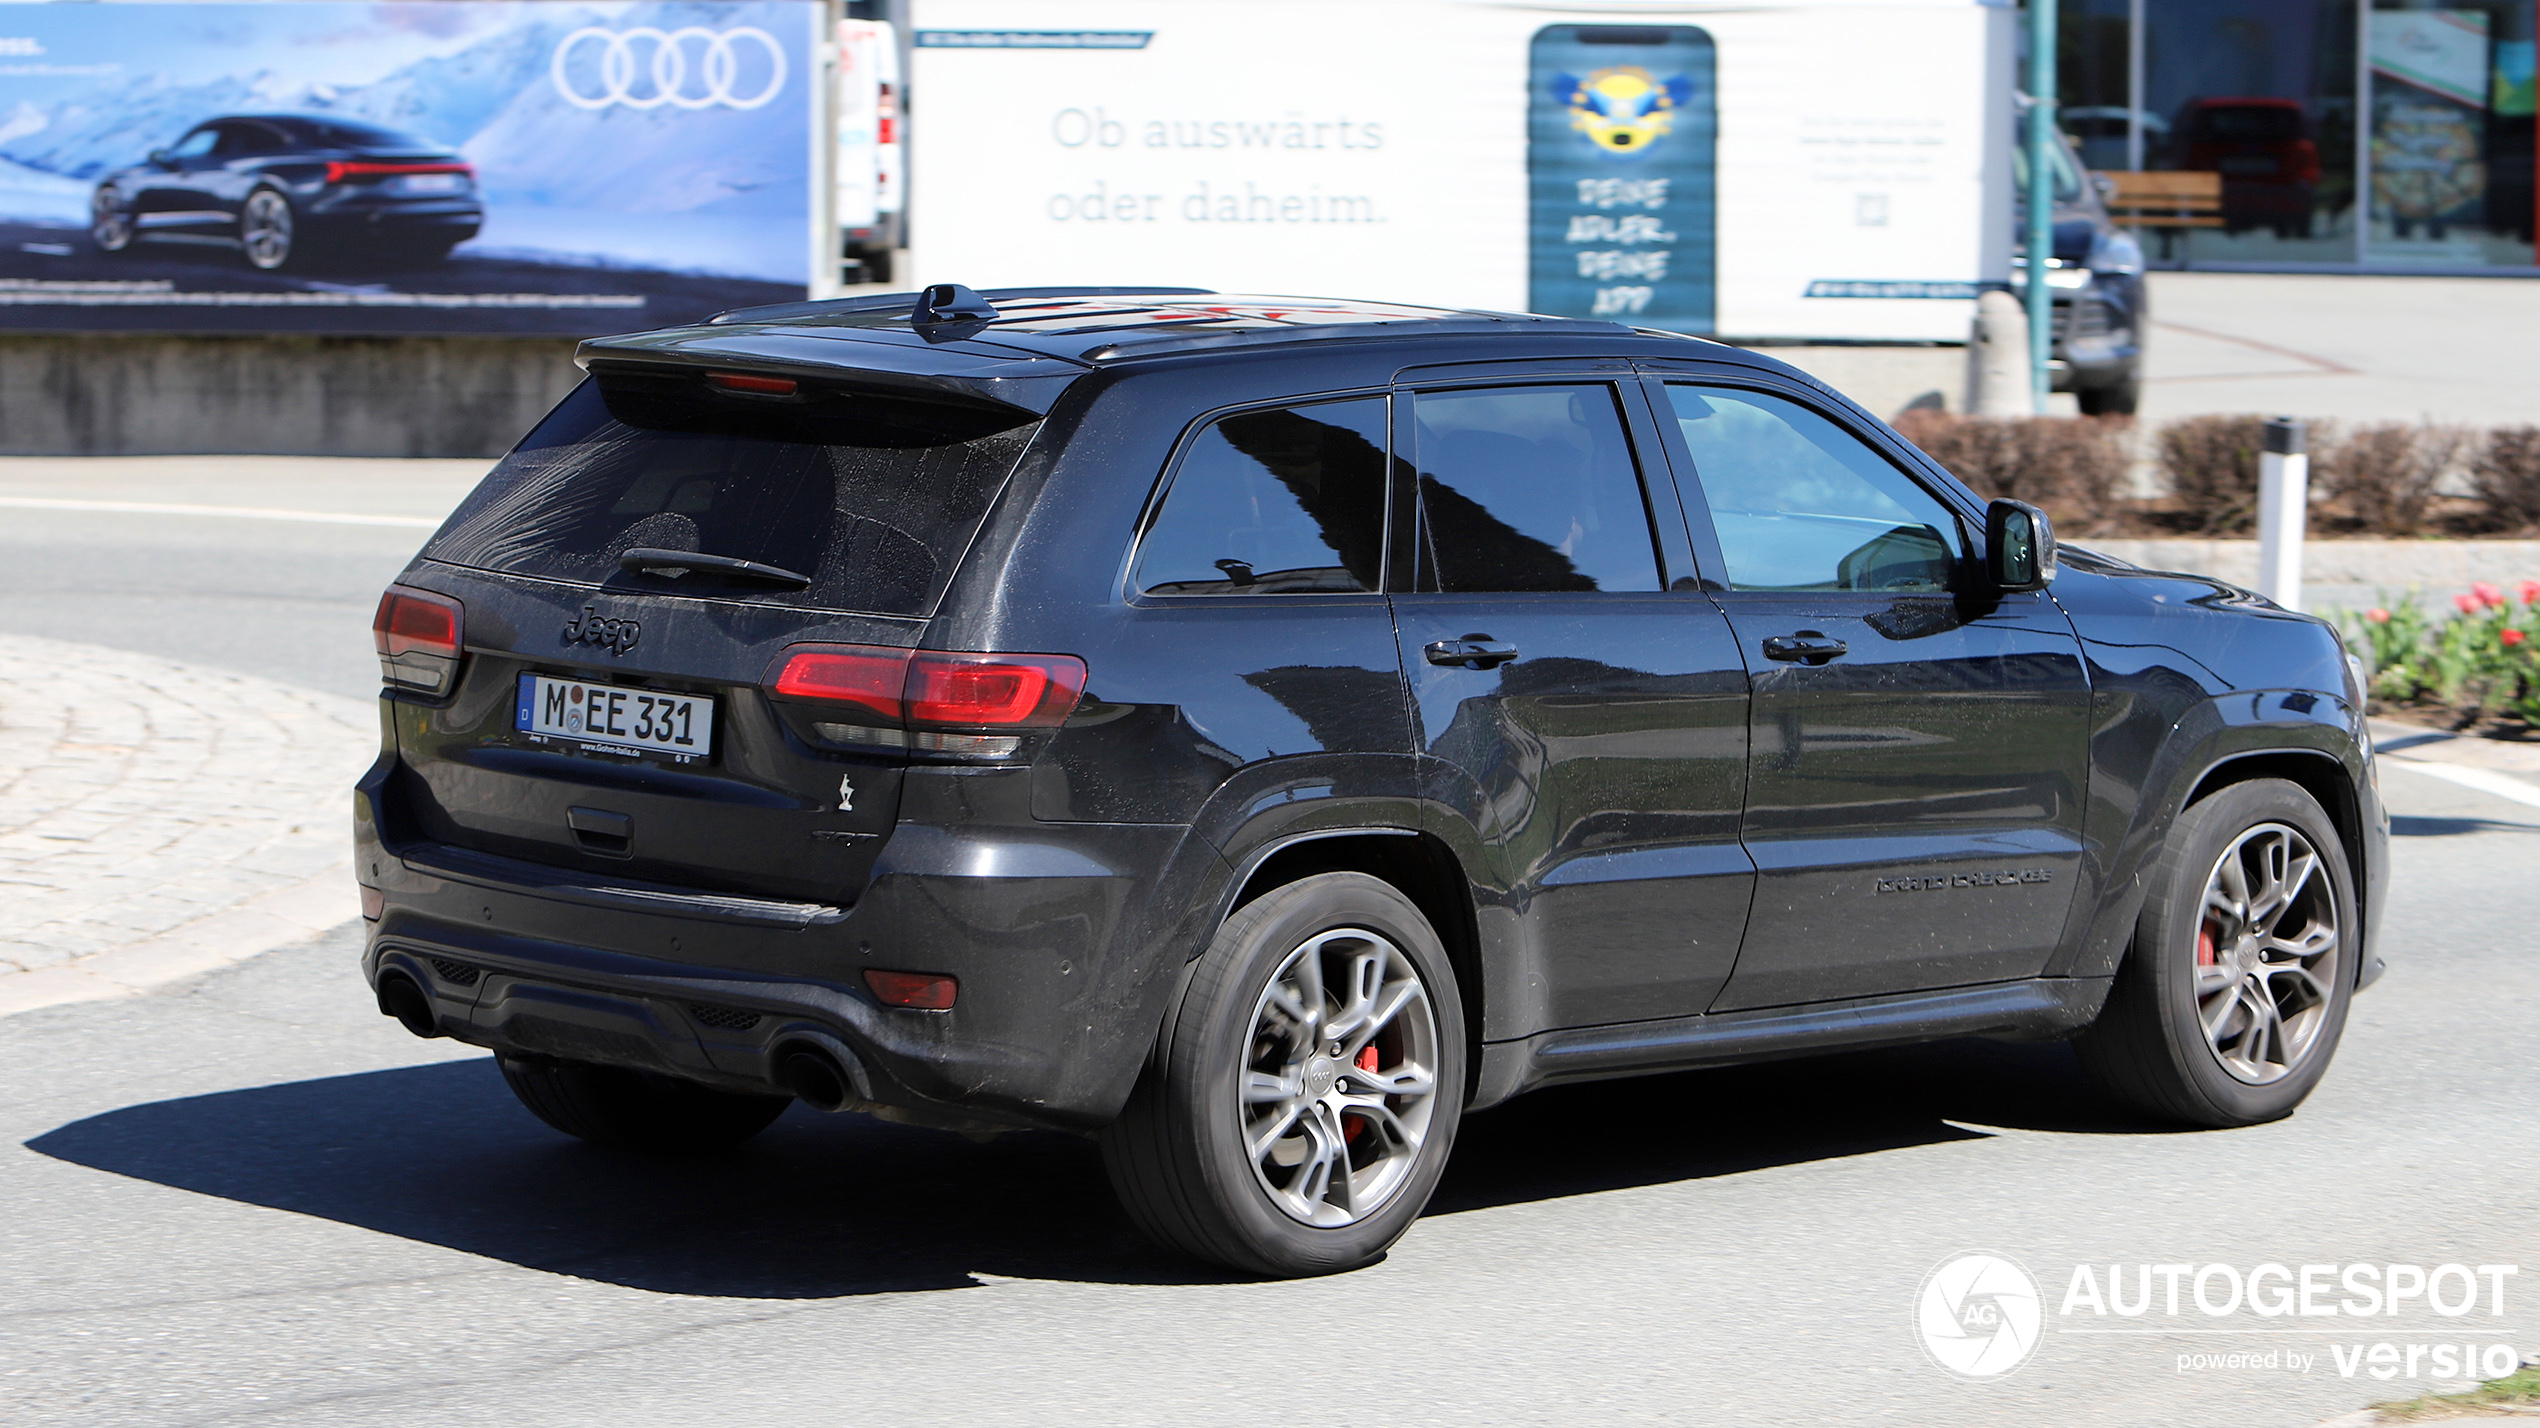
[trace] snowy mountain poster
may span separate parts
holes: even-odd
[[[12,4],[0,14],[0,329],[596,335],[693,321],[727,308],[803,298],[810,270],[813,44],[822,7],[800,0],[747,3],[426,3]]]

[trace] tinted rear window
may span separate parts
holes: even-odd
[[[885,446],[818,444],[735,433],[634,427],[614,418],[594,383],[586,382],[490,473],[426,548],[426,558],[468,567],[645,592],[710,596],[893,615],[929,614],[992,500],[1037,428],[1035,423],[967,440]],[[618,557],[636,548],[693,551],[751,561],[810,576],[808,589],[784,589],[697,572],[676,576],[622,572]]]

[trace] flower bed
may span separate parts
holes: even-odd
[[[2501,723],[2493,732],[2527,734],[2540,729],[2540,580],[2526,579],[2511,600],[2495,585],[2484,581],[2454,598],[2452,614],[2438,618],[2410,600],[2383,599],[2381,606],[2339,616],[2369,659],[2368,696],[2376,711],[2404,712],[2461,730]]]

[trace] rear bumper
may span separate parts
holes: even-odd
[[[1175,825],[1075,825],[974,830],[902,825],[853,904],[829,907],[662,892],[380,835],[397,821],[381,804],[387,760],[357,791],[357,860],[382,907],[368,934],[363,968],[371,984],[400,971],[424,989],[441,1032],[487,1049],[655,1070],[736,1090],[782,1093],[774,1063],[791,1041],[819,1044],[847,1066],[859,1098],[943,1118],[1082,1130],[1108,1123],[1126,1100],[1192,936],[1178,912],[1210,905],[1223,867],[1212,849]],[[862,983],[866,968],[952,974],[961,984],[953,1009],[929,1013],[882,1006]]]

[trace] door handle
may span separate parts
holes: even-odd
[[[1847,653],[1849,647],[1844,641],[1826,636],[1817,631],[1805,630],[1792,635],[1768,637],[1761,643],[1766,658],[1786,662],[1800,662],[1813,667],[1822,665]]]
[[[1428,663],[1444,666],[1460,665],[1476,669],[1489,669],[1517,658],[1519,651],[1513,643],[1495,640],[1486,634],[1476,633],[1457,639],[1431,642],[1423,648]]]

